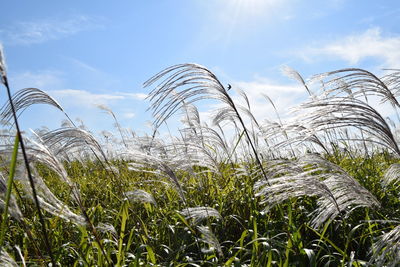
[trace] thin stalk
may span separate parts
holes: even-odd
[[[12,154],[9,178],[7,182],[7,188],[5,201],[5,205],[3,213],[3,218],[1,223],[0,234],[0,248],[4,247],[3,246],[5,233],[6,229],[8,214],[8,209],[11,196],[11,194],[15,172],[17,159],[19,140],[18,135],[16,135],[14,143],[13,153]]]
[[[117,176],[115,172],[113,171],[111,163],[110,163],[105,154],[103,151],[100,151],[104,159],[104,160],[109,168],[107,169],[103,162],[97,154],[93,149],[93,148],[89,146],[89,148],[100,164],[107,172],[111,172],[114,184],[118,187],[119,193],[121,193],[125,198],[125,194],[120,183],[117,183]],[[70,118],[66,112],[63,113],[72,125],[73,127],[78,128],[71,118]],[[88,144],[86,140],[85,142],[87,144]]]
[[[239,120],[239,121],[243,128],[243,130],[247,138],[252,150],[258,165],[260,166],[262,173],[268,185],[270,185],[268,178],[261,161],[259,157],[257,152],[246,127],[232,99],[225,89],[226,88],[224,88],[226,95],[226,96],[230,102],[232,108],[236,114]]]
[[[30,228],[28,224],[26,223],[25,218],[22,218],[22,219],[20,222],[24,230],[28,237],[28,238],[32,243],[35,249],[36,256],[39,258],[44,260],[45,259],[40,250],[39,247],[37,240],[37,239],[34,238],[30,230]],[[13,184],[12,184],[16,193],[17,198],[21,201],[23,201],[23,198],[17,187],[15,183],[15,181],[13,181]]]
[[[106,253],[103,245],[95,227],[90,218],[85,207],[82,202],[82,200],[79,195],[75,195],[77,196],[75,197],[83,215],[85,220],[89,227],[95,239],[95,241],[98,245],[101,251],[107,262],[108,266],[112,266],[111,261]],[[92,150],[95,155],[96,155],[93,150]]]
[[[25,166],[32,191],[33,198],[38,212],[39,220],[40,221],[46,247],[50,257],[53,266],[56,266],[49,239],[45,223],[41,209],[39,200],[37,196],[35,185],[31,171],[24,143],[20,129],[18,119],[12,99],[10,87],[9,86],[7,77],[3,75],[3,83],[5,86],[7,91],[8,99],[10,103],[13,116],[15,125],[17,132],[17,137],[18,137],[22,153]]]

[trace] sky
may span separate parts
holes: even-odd
[[[254,114],[260,119],[276,120],[274,109],[262,95],[269,95],[282,117],[288,116],[289,107],[295,106],[307,97],[306,90],[281,72],[285,65],[297,70],[305,79],[316,74],[341,68],[352,67],[364,68],[378,74],[385,68],[400,68],[400,1],[340,0],[309,1],[291,0],[154,0],[142,1],[122,0],[113,2],[100,0],[94,1],[33,1],[3,1],[0,19],[0,41],[3,45],[7,64],[7,71],[12,91],[28,87],[35,87],[43,90],[56,99],[72,119],[82,121],[94,133],[113,128],[113,119],[97,106],[104,105],[113,110],[123,127],[128,127],[140,134],[150,132],[151,112],[146,111],[150,104],[145,98],[151,88],[143,88],[143,83],[153,75],[171,65],[183,63],[197,63],[207,67],[224,83],[243,90],[248,94]],[[43,126],[53,129],[60,127],[64,115],[52,107],[39,105],[29,108],[20,116],[23,129],[37,129]],[[202,114],[207,118],[208,110],[218,104],[206,102],[198,104]],[[0,95],[2,102],[6,100],[3,89]],[[178,127],[178,121],[171,121],[170,125]]]

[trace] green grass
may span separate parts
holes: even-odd
[[[157,206],[149,203],[131,202],[114,195],[116,189],[108,173],[103,170],[101,165],[91,162],[81,163],[73,162],[66,165],[70,178],[79,184],[83,201],[91,221],[95,225],[106,255],[103,255],[93,235],[86,226],[78,226],[46,213],[48,229],[51,229],[49,236],[55,259],[61,264],[80,266],[107,265],[107,257],[118,266],[160,265],[175,266],[206,265],[213,266],[226,264],[240,266],[244,264],[255,266],[307,266],[314,264],[320,266],[330,262],[332,267],[349,261],[352,250],[358,262],[368,261],[370,257],[368,253],[382,231],[390,229],[393,225],[382,225],[367,221],[391,218],[399,208],[398,196],[377,189],[384,170],[390,162],[382,164],[384,155],[377,154],[368,159],[356,158],[351,160],[345,156],[340,156],[340,165],[349,172],[365,177],[367,172],[369,178],[359,181],[368,189],[377,193],[382,204],[382,209],[375,211],[367,209],[358,209],[347,218],[330,221],[321,229],[313,229],[309,224],[308,213],[315,209],[315,198],[294,199],[268,212],[263,212],[258,199],[253,192],[253,180],[249,177],[243,176],[238,179],[233,179],[223,188],[217,185],[224,184],[225,175],[220,175],[202,170],[195,179],[191,177],[181,180],[187,199],[186,205],[180,199],[177,193],[173,188],[155,183],[151,184],[145,183],[150,177],[138,172],[129,171],[123,162],[114,162],[119,169],[120,178],[126,182],[126,191],[141,189],[151,193],[157,202]],[[10,248],[20,246],[27,262],[42,263],[46,260],[38,256],[36,249],[45,254],[45,245],[41,241],[36,210],[31,208],[32,203],[21,198],[20,205],[24,208],[25,226],[16,221],[11,220],[5,239],[10,252],[18,260],[19,256]],[[200,206],[212,207],[219,211],[223,219],[208,218],[200,223],[211,229],[221,245],[223,256],[202,239],[202,235],[190,220],[186,220],[179,212],[186,206],[193,207]],[[55,175],[44,166],[40,166],[40,170],[46,182],[60,199],[72,206],[66,187]],[[30,229],[33,240],[27,236],[25,227]],[[232,172],[227,166],[223,166],[227,173]],[[181,173],[182,177],[188,176],[188,173]],[[79,207],[75,206],[76,212],[79,213]],[[358,266],[356,260],[353,266]]]
[[[400,152],[393,127],[363,99],[366,93],[374,93],[396,107],[400,107],[393,92],[399,83],[397,71],[380,79],[365,70],[348,69],[331,72],[323,76],[325,95],[319,99],[315,97],[302,106],[301,111],[307,111],[301,121],[285,126],[279,117],[279,123],[260,124],[251,112],[251,106],[245,93],[240,93],[246,105],[236,103],[220,81],[207,69],[197,64],[183,64],[170,67],[149,80],[144,86],[156,85],[149,95],[156,128],[162,125],[178,110],[185,110],[182,135],[167,144],[155,131],[152,137],[136,137],[123,129],[112,111],[102,107],[114,118],[120,138],[113,143],[112,156],[106,152],[106,147],[89,132],[79,128],[69,119],[70,126],[23,138],[19,129],[17,116],[30,104],[48,104],[64,112],[61,106],[44,92],[33,88],[22,89],[11,98],[2,52],[0,48],[0,79],[7,89],[11,100],[0,112],[6,122],[14,118],[17,129],[17,139],[13,130],[4,135],[0,146],[2,175],[10,178],[0,184],[2,215],[0,230],[0,264],[80,266],[366,266],[370,264],[394,266],[400,262],[399,252],[400,230],[398,216],[400,202],[397,183],[383,184],[387,180],[398,180],[400,171]],[[213,118],[215,128],[210,128],[200,121],[199,111],[190,103],[204,98],[218,100],[224,105]],[[220,124],[228,122],[233,126],[233,132],[225,131]],[[16,156],[19,143],[24,161]],[[388,177],[387,172],[390,168],[394,170]]]

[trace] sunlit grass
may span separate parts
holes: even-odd
[[[183,64],[170,67],[150,79],[145,85],[154,89],[149,93],[150,108],[153,112],[155,131],[149,136],[136,136],[122,127],[114,113],[106,107],[102,107],[115,121],[117,134],[107,138],[107,144],[100,142],[96,135],[75,125],[71,119],[59,129],[43,131],[24,137],[26,158],[32,171],[33,188],[21,157],[12,156],[19,140],[10,124],[13,116],[12,106],[18,116],[32,104],[48,104],[63,112],[62,107],[44,92],[31,88],[19,90],[0,112],[4,124],[0,148],[2,176],[14,178],[0,184],[0,204],[5,212],[1,222],[0,242],[1,248],[0,263],[12,265],[47,265],[52,261],[61,266],[339,266],[365,266],[369,264],[395,266],[399,261],[399,212],[398,175],[400,154],[395,129],[365,100],[373,93],[397,108],[398,73],[394,71],[381,79],[364,70],[346,69],[318,76],[325,86],[322,95],[313,95],[300,75],[292,70],[292,75],[308,88],[311,99],[299,107],[299,120],[288,125],[281,121],[261,123],[251,112],[251,104],[244,92],[239,92],[246,105],[237,104],[217,77],[205,67],[194,64]],[[159,137],[156,130],[177,112],[184,112],[180,135],[165,140]],[[213,125],[204,124],[194,104],[202,99],[212,99],[222,102],[221,108],[214,112]],[[0,72],[4,84],[6,75],[4,63],[0,55]],[[223,129],[226,124],[232,129],[229,134]]]

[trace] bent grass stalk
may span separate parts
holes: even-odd
[[[17,133],[23,156],[24,162],[29,180],[32,191],[32,193],[37,210],[42,229],[43,234],[45,243],[53,266],[56,266],[49,239],[45,223],[41,209],[35,186],[35,182],[34,182],[29,163],[24,143],[20,129],[18,119],[12,99],[11,92],[8,82],[7,76],[3,75],[2,77],[4,86],[6,87],[8,98],[11,108]]]
[[[5,233],[7,227],[8,209],[11,196],[12,189],[15,172],[16,167],[18,150],[19,144],[19,139],[18,135],[16,135],[14,143],[13,151],[11,160],[9,177],[7,183],[7,188],[5,201],[5,205],[3,213],[0,231],[0,250],[3,246]]]
[[[72,170],[79,186],[87,183],[87,199],[76,198],[86,221],[86,225],[63,225],[60,219],[45,221],[57,229],[52,233],[55,258],[58,264],[73,265],[132,265],[159,264],[165,266],[181,266],[187,264],[210,264],[214,266],[247,264],[263,266],[307,266],[333,262],[341,266],[359,264],[369,257],[362,250],[370,249],[382,229],[366,223],[359,224],[361,217],[369,221],[381,217],[386,220],[392,215],[398,203],[398,195],[389,195],[389,190],[379,187],[380,172],[388,166],[379,166],[382,156],[371,153],[371,160],[377,159],[376,168],[364,174],[363,170],[358,170],[356,161],[369,155],[367,149],[363,155],[350,153],[351,147],[346,146],[350,151],[340,153],[339,137],[351,142],[351,136],[342,136],[336,132],[330,136],[326,125],[345,127],[362,127],[364,122],[361,111],[369,110],[376,123],[361,132],[361,139],[366,141],[370,133],[387,149],[396,152],[391,159],[386,159],[387,165],[392,158],[398,164],[395,136],[377,113],[369,109],[365,103],[350,99],[334,97],[309,104],[308,108],[318,108],[320,112],[315,115],[321,124],[314,123],[316,134],[321,134],[334,144],[331,158],[336,157],[337,164],[314,155],[298,155],[297,164],[293,159],[280,161],[278,156],[272,156],[277,162],[276,166],[264,161],[262,148],[259,144],[256,130],[245,125],[247,112],[237,105],[227,91],[213,74],[195,65],[187,65],[192,72],[180,78],[174,75],[186,74],[187,69],[176,73],[165,83],[164,89],[179,87],[180,82],[193,82],[187,92],[199,89],[192,94],[180,94],[183,99],[199,96],[192,101],[207,98],[221,99],[227,105],[228,119],[234,119],[237,140],[228,146],[221,142],[208,143],[207,136],[202,134],[202,125],[196,123],[202,143],[201,148],[217,153],[214,165],[205,163],[195,168],[197,161],[191,159],[191,144],[189,139],[184,151],[180,150],[180,143],[171,139],[171,144],[161,143],[163,158],[158,155],[157,146],[151,146],[156,152],[142,155],[144,149],[131,152],[131,158],[127,157],[115,172],[111,167],[116,167],[112,158],[96,157],[100,163],[93,166],[87,164]],[[21,147],[33,196],[38,212],[33,211],[32,222],[40,220],[45,245],[39,244],[55,264],[39,203],[44,207],[45,202],[39,202],[36,193],[16,115],[18,108],[17,100],[10,98],[10,121],[13,117],[17,128],[6,193],[5,206],[0,227],[0,247],[4,246],[7,226],[13,227],[12,222],[7,220],[12,207],[12,188],[17,160],[18,147]],[[157,178],[160,173],[169,179],[173,194],[161,187],[153,186],[151,190],[161,205],[145,213],[141,208],[115,197],[125,184],[115,178],[124,178],[129,191],[134,184],[145,188],[153,177],[135,172],[124,173],[122,165],[136,161],[146,162],[146,170]],[[167,119],[180,105],[180,98],[174,98],[162,108],[158,108],[165,98],[164,91],[160,91],[160,98],[154,98],[156,113]],[[267,188],[265,202],[260,202],[255,193],[254,177],[261,181],[260,188]],[[389,256],[391,243],[384,240],[376,248],[372,259],[382,253]],[[216,217],[234,219],[235,224],[214,222],[209,219],[213,210],[222,214]],[[374,193],[380,202],[391,204],[389,208],[382,205],[382,215],[377,211],[368,212],[375,202]],[[113,220],[118,213],[114,231],[102,229],[99,224]],[[261,214],[259,204],[276,205],[277,209],[268,209],[268,218]],[[208,95],[201,91],[204,80],[218,92]],[[245,161],[235,161],[236,152],[242,143]],[[325,112],[330,105],[334,105],[337,117],[329,119]],[[293,133],[289,127],[284,141],[291,146]],[[396,241],[400,231],[396,230],[383,235]],[[9,87],[0,61],[0,75],[9,93]],[[321,190],[321,195],[333,198],[317,199],[312,186]],[[23,248],[26,259],[32,262],[31,248]],[[363,216],[364,209],[356,211],[353,218],[349,214],[357,207],[364,207],[367,214]],[[76,147],[91,145],[81,137]],[[21,244],[16,235],[16,241],[9,239],[10,246],[17,246]],[[64,235],[82,239],[80,244],[74,243],[74,239],[67,239]],[[314,212],[317,219],[309,222],[307,217]],[[385,86],[380,95],[391,97]],[[367,80],[371,91],[376,78]],[[188,156],[184,159],[173,159],[173,155]],[[100,185],[103,179],[108,184],[106,188]],[[223,182],[225,186],[220,190],[217,185]],[[203,80],[197,80],[196,75],[203,75]],[[305,129],[304,124],[292,129]],[[386,133],[383,139],[378,137],[381,132]],[[27,226],[25,231],[32,240],[31,236]],[[377,197],[381,192],[388,193],[384,196]],[[81,231],[67,231],[80,227]],[[66,159],[66,165],[75,163]],[[354,257],[355,248],[361,248]],[[93,237],[89,236],[88,230],[92,231]],[[61,194],[68,195],[65,191],[60,190]],[[192,149],[200,147],[196,143]],[[93,201],[97,206],[89,206]],[[398,176],[388,178],[397,180]],[[163,118],[159,123],[166,123]],[[152,143],[156,141],[153,135]],[[216,187],[213,191],[213,181]],[[120,194],[125,196],[125,190]],[[63,260],[71,261],[67,264]]]

